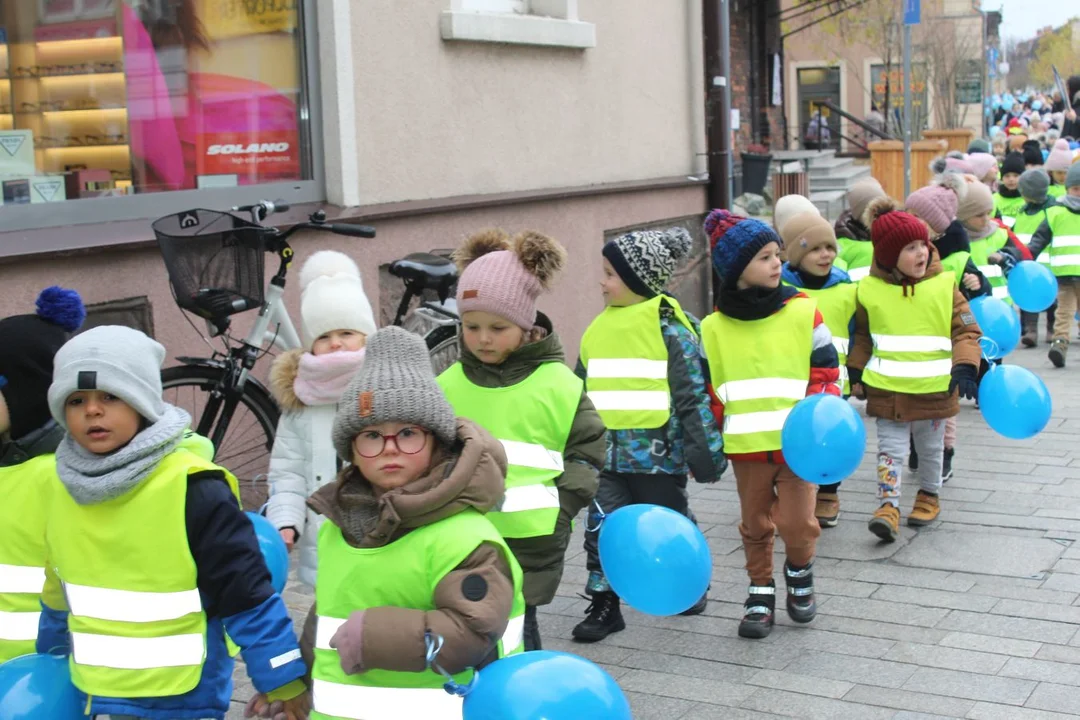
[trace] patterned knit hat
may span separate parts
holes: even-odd
[[[908,210],[927,222],[935,233],[944,233],[955,218],[960,198],[966,195],[967,184],[963,177],[952,173],[947,173],[936,183],[913,192],[907,199],[905,204]]]
[[[1020,176],[1019,183],[1019,190],[1024,199],[1039,203],[1045,202],[1047,197],[1050,184],[1050,178],[1047,172],[1041,168],[1035,168],[1026,171]]]
[[[453,255],[461,273],[457,285],[456,298],[460,314],[473,311],[488,312],[507,319],[524,330],[531,330],[536,322],[536,303],[541,292],[547,289],[566,261],[566,251],[556,240],[537,232],[527,230],[512,238],[502,230],[492,229],[472,235]]]
[[[628,232],[605,243],[602,253],[627,287],[633,292],[647,298],[662,294],[678,263],[690,253],[692,246],[692,237],[683,227],[674,227],[664,230],[652,230]]]
[[[710,240],[712,264],[723,285],[736,283],[746,267],[762,248],[772,242],[783,248],[783,242],[773,229],[758,220],[748,219],[733,215],[726,210],[714,209],[706,218],[704,228]]]
[[[1014,151],[1007,154],[1002,164],[1001,171],[1002,176],[1010,173],[1019,175],[1026,171],[1023,154]]]
[[[807,254],[820,247],[825,246],[831,247],[834,251],[838,250],[836,235],[833,225],[823,218],[816,212],[804,212],[786,222],[781,235],[786,252],[790,268],[799,268],[803,259]]]
[[[866,219],[870,221],[871,237],[875,262],[884,269],[890,271],[895,269],[900,252],[909,244],[918,241],[925,242],[929,251],[932,247],[926,225],[913,215],[897,210],[895,202],[891,198],[885,197],[872,202],[866,212]]]
[[[429,430],[446,445],[452,445],[456,437],[456,418],[453,410],[435,379],[428,351],[422,337],[398,327],[390,326],[378,330],[367,342],[365,361],[341,397],[332,428],[332,438],[339,457],[345,462],[352,462],[352,444],[355,437],[367,427],[387,422],[412,423]]]
[[[1072,164],[1073,154],[1069,147],[1068,141],[1064,140],[1058,140],[1054,145],[1043,168],[1049,172],[1054,171],[1067,171]]]

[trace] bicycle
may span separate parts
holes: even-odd
[[[166,401],[185,409],[192,415],[195,431],[211,440],[215,450],[215,461],[230,469],[239,479],[245,509],[258,509],[266,500],[266,477],[280,411],[268,388],[251,373],[259,360],[273,349],[289,350],[301,347],[299,336],[283,301],[287,275],[294,253],[287,239],[296,232],[306,229],[364,238],[374,238],[376,230],[367,226],[327,222],[323,210],[312,213],[307,221],[284,230],[261,225],[272,214],[289,209],[285,203],[262,201],[253,205],[233,208],[232,213],[197,208],[161,218],[151,224],[165,263],[175,301],[180,309],[205,320],[211,357],[178,356],[179,365],[161,371]],[[457,360],[458,316],[450,294],[457,281],[456,267],[449,259],[428,253],[413,253],[391,264],[390,272],[404,282],[405,292],[392,323],[422,333],[439,372]],[[259,310],[247,335],[240,340],[230,335],[231,317],[255,309]],[[265,254],[277,254],[279,267],[264,289]],[[423,299],[414,313],[408,313],[414,299],[433,292],[439,301]],[[222,351],[209,343],[214,337],[223,340]],[[241,217],[237,212],[250,213],[251,220]]]

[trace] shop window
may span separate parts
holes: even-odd
[[[120,325],[139,330],[149,336],[154,338],[153,309],[148,297],[142,296],[136,297],[114,300],[94,304],[86,305],[87,317],[80,331],[84,332],[96,327],[108,325]]]
[[[104,198],[120,198],[126,209],[100,219],[146,218],[135,209],[134,197],[213,188],[224,199],[223,189],[301,183],[313,179],[303,41],[303,0],[0,0],[0,215],[10,222],[19,210],[9,206],[80,202],[85,223]],[[46,221],[13,224],[21,228],[50,224]]]

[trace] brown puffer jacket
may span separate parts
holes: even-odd
[[[479,542],[477,548],[458,567],[446,574],[435,588],[431,611],[397,607],[377,607],[354,613],[338,632],[342,642],[335,643],[347,672],[376,669],[419,673],[425,670],[425,631],[430,630],[445,640],[438,664],[451,673],[485,665],[496,658],[496,643],[506,629],[514,597],[511,563],[517,562],[495,545]],[[376,498],[371,485],[351,466],[343,470],[336,483],[323,487],[311,496],[308,506],[342,529],[346,542],[357,548],[379,547],[394,542],[413,529],[435,523],[470,507],[486,512],[503,500],[506,458],[501,444],[473,422],[458,418],[458,444],[453,450],[439,452],[426,475]],[[300,645],[308,666],[312,667],[316,625],[316,609],[313,605],[306,622]],[[476,600],[465,596],[466,587],[474,597],[478,586],[487,588]],[[372,580],[379,583],[393,582],[390,576]]]
[[[879,417],[901,422],[948,418],[959,413],[958,394],[945,392],[922,394],[897,393],[865,386],[867,401],[867,414],[872,417]],[[953,366],[968,364],[978,369],[981,357],[979,339],[982,333],[963,295],[957,288],[954,292],[951,333],[953,346]],[[848,367],[860,370],[864,369],[872,354],[873,348],[866,309],[860,304],[856,306],[856,325],[848,360]],[[916,285],[942,272],[940,259],[935,247],[932,251],[927,273]],[[883,270],[874,263],[869,274],[893,284],[899,284],[898,276]]]

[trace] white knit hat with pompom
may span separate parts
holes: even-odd
[[[328,332],[335,330],[355,330],[371,337],[377,329],[370,302],[365,294],[359,271],[355,263],[345,254],[335,251],[318,251],[304,263],[300,273],[301,294],[301,334],[305,349],[310,351],[316,339]]]

